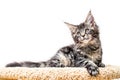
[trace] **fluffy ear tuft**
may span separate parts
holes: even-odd
[[[85,23],[89,24],[92,28],[93,27],[95,26],[95,21],[93,16],[91,12],[91,10],[90,10],[86,18]]]
[[[77,28],[75,25],[65,22],[64,22],[69,28],[73,33]]]

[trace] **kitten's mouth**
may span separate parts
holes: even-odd
[[[93,39],[88,39],[90,38],[86,39],[80,40],[79,44],[81,44],[81,48],[82,47],[86,46],[92,43],[93,45]]]

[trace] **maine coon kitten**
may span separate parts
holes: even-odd
[[[98,74],[99,74],[99,70],[98,67],[105,67],[105,66],[102,62],[102,51],[101,44],[99,36],[99,30],[97,24],[95,23],[93,15],[92,16],[91,11],[89,11],[88,15],[85,21],[82,23],[78,25],[76,25],[70,24],[65,22],[69,28],[71,32],[73,39],[75,43],[75,44],[70,45],[62,48],[59,50],[58,51],[55,56],[54,56],[49,60],[45,62],[22,62],[18,63],[18,62],[11,63],[6,65],[6,67],[85,67],[90,75],[95,76]]]

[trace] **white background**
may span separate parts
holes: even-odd
[[[120,13],[120,4],[119,0],[0,0],[0,67],[3,67],[8,63],[16,61],[40,61],[47,60],[55,54],[59,48],[70,44],[73,43],[70,32],[67,26],[63,23],[64,21],[75,24],[78,24],[84,21],[89,11],[90,10],[91,10],[94,16],[96,21],[99,26],[101,35],[100,35],[102,43],[103,51],[103,62],[106,64],[116,65],[120,65]]]

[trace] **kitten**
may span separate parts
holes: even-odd
[[[45,62],[22,62],[18,63],[18,62],[11,63],[6,65],[6,67],[85,67],[90,75],[93,76],[95,76],[99,74],[99,70],[98,67],[105,67],[105,66],[102,62],[102,51],[101,44],[99,36],[99,30],[97,25],[92,14],[91,15],[91,11],[90,10],[85,21],[82,23],[78,25],[76,25],[70,24],[66,22],[65,23],[69,28],[71,32],[72,37],[75,43],[75,44],[70,45],[62,48],[59,50],[58,51],[51,59]]]

